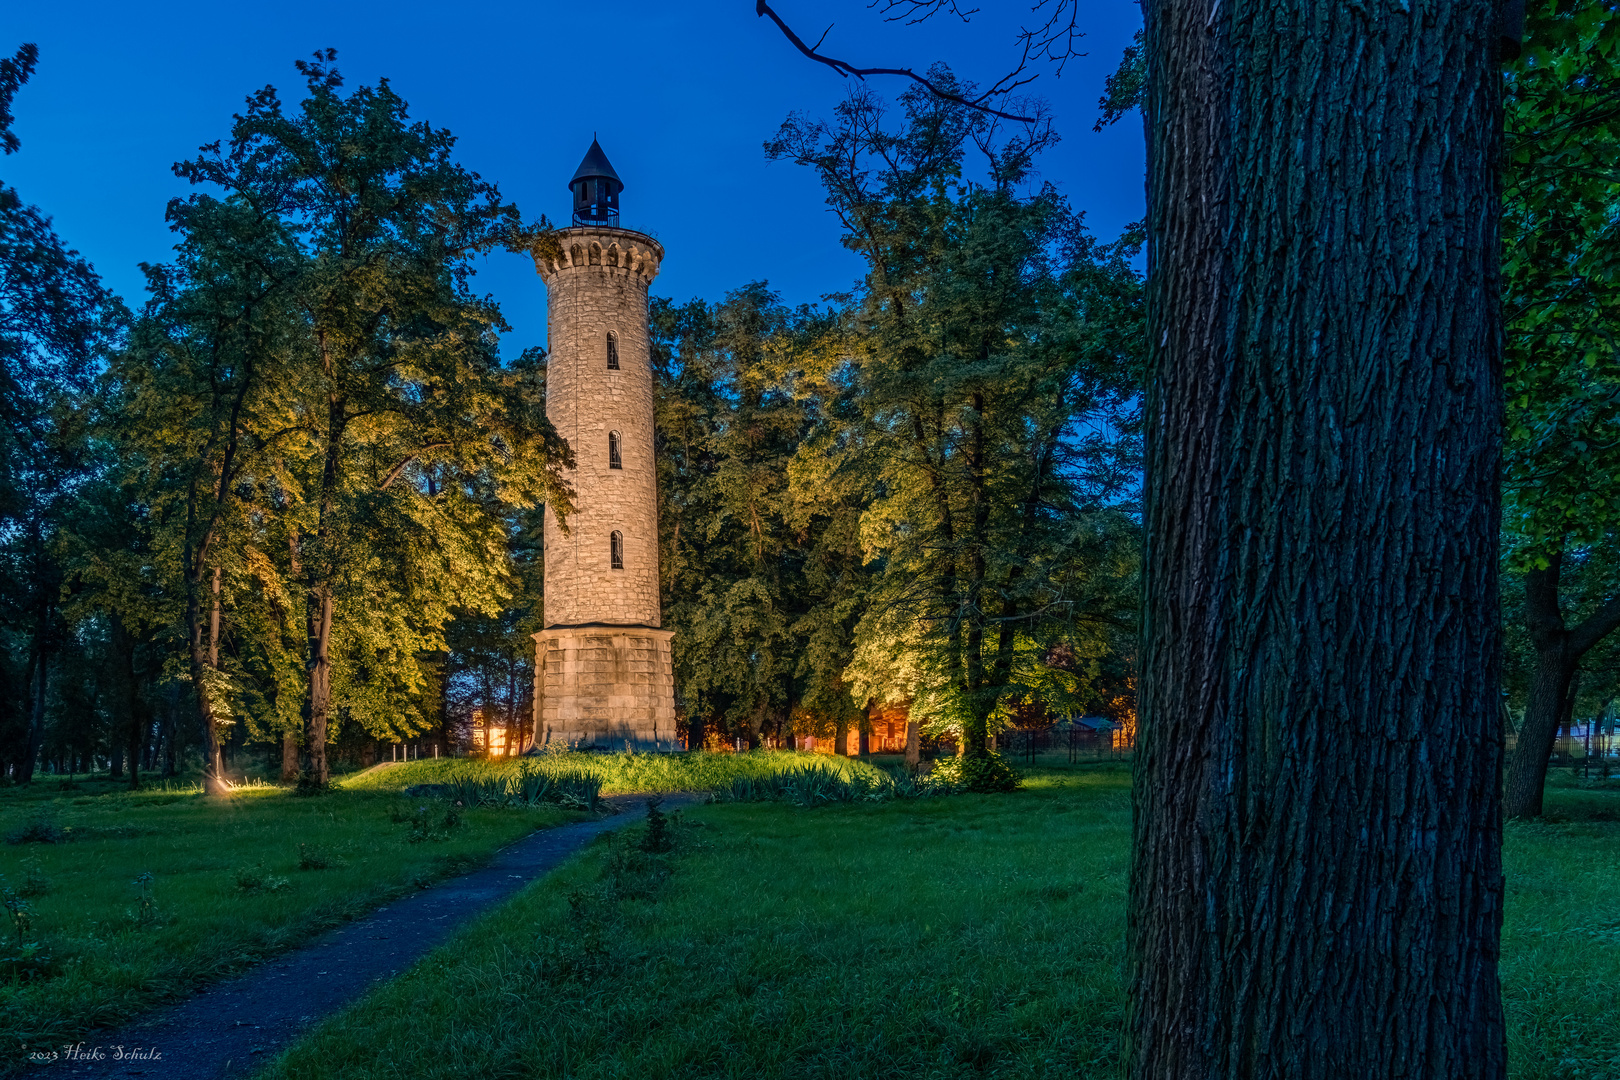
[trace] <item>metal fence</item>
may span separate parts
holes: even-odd
[[[1051,729],[1040,730],[1005,730],[997,736],[998,747],[1006,757],[1032,765],[1040,763],[1058,763],[1075,764],[1094,761],[1127,760],[1131,752],[1129,747],[1115,747],[1112,733],[1095,732],[1083,728]]]

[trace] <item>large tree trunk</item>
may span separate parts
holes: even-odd
[[[139,695],[134,663],[135,643],[120,615],[114,611],[109,619],[111,643],[115,657],[115,670],[117,686],[116,704],[110,711],[115,718],[109,733],[110,778],[123,778],[126,749],[131,772],[137,771],[135,730],[139,727],[137,703]]]
[[[333,623],[334,600],[330,588],[321,587],[314,591],[309,619],[309,681],[310,693],[300,783],[308,787],[323,788],[330,782],[326,748],[331,692],[330,640]]]
[[[1501,421],[1498,162],[1502,124],[1494,10],[1489,0],[1226,0],[1148,0],[1149,304],[1143,666],[1130,897],[1128,1074],[1135,1079],[1502,1078],[1506,1043],[1497,972],[1501,912],[1497,478]]]
[[[985,432],[985,403],[981,394],[973,394],[968,443],[968,464],[972,534],[968,539],[966,598],[961,617],[966,624],[965,641],[964,687],[967,707],[964,711],[963,730],[963,754],[969,758],[986,758],[993,750],[988,737],[989,721],[996,707],[995,688],[988,686],[985,655],[985,619],[982,609],[988,598],[986,553],[991,497],[986,488],[987,455]]]
[[[282,743],[282,752],[280,778],[282,782],[294,782],[298,779],[299,769],[299,740],[297,735],[289,731],[284,733]]]
[[[208,642],[204,642],[203,623],[196,582],[189,591],[188,607],[192,682],[197,699],[199,712],[198,717],[203,757],[203,784],[207,794],[226,794],[229,788],[224,779],[219,732],[220,703],[219,672],[220,596],[221,581],[219,568],[215,568],[211,574]]]
[[[335,609],[334,582],[338,566],[337,538],[332,522],[342,478],[342,454],[348,416],[345,397],[329,391],[327,427],[317,531],[317,557],[308,568],[310,581],[306,599],[307,639],[306,659],[309,683],[300,785],[306,788],[324,789],[330,782],[326,748],[331,702],[331,671],[330,648]],[[337,364],[332,357],[325,329],[317,333],[324,374],[330,381],[336,378]]]
[[[19,783],[30,783],[43,746],[49,665],[49,605],[42,605],[30,651],[28,713],[28,731],[26,752],[21,765]]]
[[[137,680],[132,694],[131,711],[131,722],[127,732],[127,744],[129,768],[128,783],[129,791],[139,790],[140,785],[140,767],[141,757],[145,750],[149,718],[146,705],[139,692],[139,684]]]
[[[1573,709],[1572,685],[1583,655],[1620,625],[1620,598],[1611,599],[1574,628],[1566,628],[1560,601],[1560,584],[1563,553],[1561,549],[1550,554],[1547,567],[1525,573],[1526,624],[1537,653],[1524,720],[1517,736],[1505,783],[1504,813],[1507,818],[1533,818],[1541,816],[1546,773],[1560,725]]]

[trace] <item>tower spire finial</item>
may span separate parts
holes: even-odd
[[[593,141],[569,185],[573,195],[573,223],[577,225],[598,225],[617,226],[619,213],[618,196],[625,186],[605,156],[593,132]]]

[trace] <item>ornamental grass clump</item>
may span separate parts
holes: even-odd
[[[738,776],[726,787],[715,789],[709,800],[715,802],[781,802],[803,807],[835,803],[875,803],[898,799],[911,799],[946,793],[953,789],[950,784],[938,782],[931,776],[897,775],[871,767],[850,768],[847,773],[830,765],[815,763],[806,766],[789,768],[758,776]]]
[[[594,810],[598,807],[603,781],[599,776],[584,770],[550,770],[525,761],[515,773],[484,775],[469,769],[453,773],[445,783],[411,788],[407,793],[430,794],[448,799],[465,807],[481,806],[499,808],[557,806],[567,809]]]

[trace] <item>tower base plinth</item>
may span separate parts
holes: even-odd
[[[548,629],[533,635],[536,642],[534,745],[587,750],[669,751],[681,749],[675,714],[671,643],[674,631],[641,627],[590,625]]]

